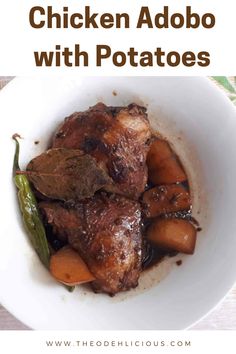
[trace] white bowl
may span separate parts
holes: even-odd
[[[15,316],[30,327],[37,329],[77,329],[184,329],[199,319],[218,303],[231,287],[236,279],[236,239],[235,235],[236,225],[235,199],[236,193],[236,110],[230,102],[211,81],[205,78],[151,77],[85,78],[46,77],[42,78],[16,78],[0,94],[0,113],[2,124],[0,136],[1,166],[1,228],[0,269],[1,282],[0,301]],[[106,295],[95,295],[83,286],[77,288],[72,294],[67,292],[64,287],[56,283],[40,263],[23,229],[11,175],[14,147],[14,143],[11,139],[12,134],[17,132],[25,138],[21,142],[21,164],[22,168],[33,157],[45,149],[49,139],[55,128],[66,116],[77,110],[83,110],[101,100],[108,105],[124,105],[134,101],[147,106],[152,125],[170,139],[181,158],[188,172],[194,196],[194,214],[203,228],[198,237],[196,251],[193,256],[182,256],[164,261],[160,266],[146,272],[142,278],[138,289],[112,298]],[[182,266],[177,267],[175,262],[178,258],[183,260]],[[41,141],[38,145],[33,144],[35,140]]]

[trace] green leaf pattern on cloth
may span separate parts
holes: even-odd
[[[235,104],[236,104],[236,77],[215,76],[212,76],[213,80],[217,82],[220,87],[224,89],[230,100]]]

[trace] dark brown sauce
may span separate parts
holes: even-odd
[[[45,222],[44,223],[47,239],[48,241],[53,250],[57,252],[58,251],[68,243],[58,239],[53,232],[52,227]]]
[[[142,265],[142,270],[144,270],[148,269],[157,264],[166,256],[169,254],[167,252],[160,249],[151,244],[147,241],[145,257],[143,258]]]
[[[176,265],[178,266],[182,265],[182,260],[178,260],[177,262],[176,260]]]

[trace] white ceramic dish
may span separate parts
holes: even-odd
[[[218,303],[231,287],[236,279],[236,239],[235,235],[236,225],[235,199],[236,193],[236,111],[228,99],[206,78],[155,77],[125,78],[83,78],[46,77],[42,78],[16,78],[0,93],[0,113],[2,125],[0,134],[1,168],[1,236],[0,259],[0,302],[13,314],[28,326],[37,329],[67,330],[96,329],[183,329],[199,319]],[[108,105],[123,105],[134,101],[147,105],[153,127],[158,129],[172,141],[188,172],[194,192],[194,212],[204,230],[199,234],[196,251],[193,256],[180,257],[183,261],[181,268],[175,265],[176,259],[168,260],[142,277],[140,286],[137,290],[111,298],[105,295],[94,295],[84,287],[78,287],[74,293],[67,293],[63,286],[56,283],[40,263],[25,234],[19,213],[11,173],[14,150],[14,142],[10,139],[13,133],[20,133],[24,138],[21,143],[21,162],[22,168],[33,157],[45,149],[50,136],[59,122],[67,115],[77,110],[83,110],[101,100]],[[35,140],[41,141],[38,145],[33,144]]]

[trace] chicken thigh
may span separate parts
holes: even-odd
[[[53,227],[53,231],[59,238],[66,239],[73,248],[78,251],[80,255],[84,260],[96,279],[92,282],[92,286],[95,292],[103,292],[113,295],[117,293],[137,286],[141,270],[142,252],[141,221],[141,213],[139,203],[128,199],[118,195],[108,195],[103,193],[71,207],[67,207],[59,202],[40,202],[40,209],[47,223]]]
[[[148,141],[151,135],[150,127],[145,108],[132,103],[127,107],[108,107],[101,102],[84,112],[77,112],[66,118],[64,122],[58,129],[53,139],[52,148],[62,147],[72,149],[80,149],[85,153],[95,157],[100,166],[104,168],[112,179],[113,183],[104,188],[108,191],[124,195],[130,198],[137,199],[144,190],[147,180],[147,172],[146,159],[148,147]]]

